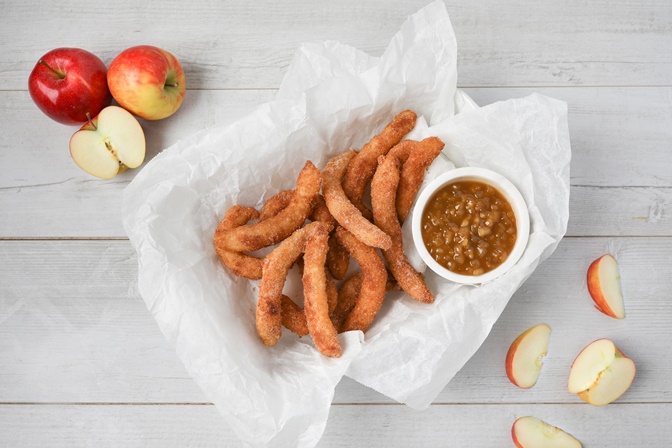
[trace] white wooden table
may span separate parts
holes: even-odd
[[[672,445],[672,106],[672,3],[668,0],[448,1],[447,5],[459,43],[458,84],[481,105],[538,92],[569,102],[572,147],[570,219],[568,233],[557,250],[514,296],[486,342],[428,410],[416,412],[350,380],[339,383],[321,447],[511,446],[510,427],[516,417],[531,414],[566,429],[590,447],[666,447]],[[239,446],[239,442],[186,372],[145,307],[136,289],[136,258],[120,223],[121,192],[134,176],[133,170],[106,182],[87,176],[69,158],[68,141],[74,129],[50,121],[33,105],[27,90],[27,77],[38,58],[53,47],[68,46],[87,48],[109,63],[119,51],[136,44],[151,44],[171,50],[185,66],[189,88],[182,110],[167,120],[144,123],[150,160],[159,150],[213,123],[229,122],[273,97],[294,51],[300,42],[336,39],[378,56],[406,17],[424,5],[428,0],[260,1],[60,1],[2,0],[0,12],[0,447],[136,447]],[[611,337],[638,365],[637,379],[617,403],[595,409],[565,390],[570,363],[582,347],[598,337]],[[554,329],[550,352],[537,386],[525,392],[509,384],[503,362],[510,343],[523,329],[544,321]],[[584,284],[587,264],[606,251],[614,252],[621,264],[628,318],[618,322],[595,311]]]

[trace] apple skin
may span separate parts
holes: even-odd
[[[117,106],[108,106],[70,138],[70,152],[74,162],[87,173],[102,179],[110,179],[129,168],[138,168],[144,160],[145,154],[145,139],[143,130],[137,119],[129,111]]]
[[[536,354],[541,357],[546,356],[548,349],[548,344],[551,332],[551,328],[545,324],[539,324],[521,333],[511,344],[506,355],[506,375],[513,384],[523,389],[528,389],[536,384],[538,376],[541,370],[541,361],[535,360],[535,364],[537,369],[536,374],[532,382],[526,383],[521,382],[520,378],[516,378],[514,362],[516,355],[521,348],[521,344],[528,343],[528,347],[539,340],[528,340],[528,338],[534,337],[538,338],[543,337],[544,347]],[[531,346],[534,348],[541,348],[534,345]]]
[[[531,443],[534,448],[541,446],[545,448],[557,447],[570,448],[581,448],[582,444],[575,437],[563,430],[531,416],[525,416],[517,419],[512,426],[511,431],[513,442],[517,448],[532,448],[525,445],[525,440],[521,440],[521,437]],[[518,432],[527,430],[526,434],[518,434]],[[533,435],[530,431],[534,431]]]
[[[168,117],[178,110],[182,103],[186,92],[186,80],[182,67],[177,59],[169,52],[153,46],[143,45],[129,48],[120,53],[111,63],[107,73],[108,84],[113,97],[121,106],[137,116],[149,120],[156,120]]]
[[[570,368],[570,378],[568,388],[569,392],[577,394],[584,401],[594,406],[603,406],[616,400],[622,396],[630,387],[636,375],[636,364],[629,358],[610,340],[605,338],[601,338],[590,343],[577,355]],[[608,343],[610,347],[613,347],[614,353],[614,358],[608,366],[602,371],[596,374],[596,378],[591,385],[582,391],[577,389],[573,391],[572,381],[573,369],[576,367],[579,360],[585,354],[583,353],[601,343]],[[607,370],[611,370],[613,375],[613,367],[615,362],[627,363],[625,372],[631,370],[632,375],[627,377],[627,384],[623,387],[618,387],[619,393],[615,394],[611,394],[611,398],[605,401],[596,402],[593,398],[594,391],[600,382],[604,380]],[[601,356],[592,359],[599,360],[604,360],[604,354],[599,355]],[[620,373],[624,372],[621,368]],[[601,397],[594,397],[599,399]]]
[[[528,384],[522,384],[514,374],[514,360],[521,345],[528,337],[538,336],[540,333],[544,334],[545,350],[539,352],[539,355],[543,357],[547,355],[548,340],[550,337],[551,330],[549,326],[545,324],[539,324],[525,331],[517,337],[511,345],[507,354],[505,364],[505,368],[507,376],[512,384],[524,389],[531,388],[536,382],[539,373],[541,369],[540,365],[538,366],[537,375],[534,379],[534,381]]]
[[[60,123],[68,125],[75,125],[87,122],[87,112],[92,118],[112,102],[112,97],[107,85],[106,70],[105,64],[96,56],[85,50],[77,48],[57,48],[43,55],[33,69],[29,77],[28,85],[30,94],[34,102],[47,116]]]
[[[600,276],[600,264],[604,262],[613,262],[618,268],[618,263],[611,255],[607,254],[602,256],[591,263],[587,272],[587,285],[590,294],[595,303],[595,308],[606,315],[618,319],[623,319],[625,315],[622,302],[622,294],[619,289],[618,295],[621,303],[614,309],[609,305],[609,301],[604,293],[605,285],[603,285]],[[616,280],[620,282],[620,273]]]

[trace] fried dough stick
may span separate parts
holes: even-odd
[[[349,255],[347,251],[338,241],[333,230],[328,241],[329,249],[327,253],[326,265],[332,277],[341,281],[345,276],[349,265]],[[312,221],[316,221],[328,223],[332,225],[336,228],[338,223],[329,211],[323,196],[318,195],[315,202],[315,206],[309,218]]]
[[[329,317],[329,308],[327,298],[326,278],[324,265],[328,248],[329,229],[325,226],[316,228],[307,241],[304,256],[304,272],[303,276],[304,296],[304,309],[309,332],[318,350],[324,355],[330,357],[340,357],[343,352],[337,337],[337,333]]]
[[[347,279],[341,286],[338,292],[338,304],[331,316],[332,322],[339,333],[344,331],[343,326],[347,317],[355,306],[359,296],[362,283],[362,272],[360,271]],[[386,284],[386,292],[398,290],[400,289],[393,276],[388,272]]]
[[[345,249],[337,241],[333,234],[329,239],[329,250],[327,254],[327,258],[326,265],[333,278],[341,280],[345,277],[349,264],[349,255]],[[289,204],[293,195],[293,190],[283,190],[266,201],[262,208],[259,219],[261,221],[265,220],[277,214]],[[319,195],[315,198],[313,210],[309,216],[310,221],[319,221],[329,223],[335,226],[337,223],[329,211],[324,200],[323,196]]]
[[[371,188],[374,222],[392,238],[392,246],[382,252],[392,273],[402,289],[414,299],[424,303],[430,303],[434,302],[434,297],[421,276],[409,263],[404,252],[401,227],[396,212],[395,199],[400,177],[399,161],[395,157],[381,156],[379,166],[372,180]]]
[[[314,231],[320,228],[327,232],[332,229],[326,224],[322,223],[312,223],[296,231],[282,242],[270,253],[266,256],[263,265],[262,277],[259,286],[259,294],[256,312],[256,326],[258,335],[265,345],[272,346],[276,344],[281,335],[282,313],[282,291],[288,271],[303,251],[307,241]]]
[[[259,212],[254,208],[235,205],[228,210],[219,225],[215,233],[214,242],[215,249],[224,265],[228,267],[235,275],[253,280],[260,279],[262,275],[262,269],[263,259],[258,258],[238,252],[228,250],[217,243],[218,235],[223,231],[244,225],[249,221],[259,217]]]
[[[294,301],[287,296],[283,294],[281,298],[281,319],[282,325],[300,337],[307,335],[309,332],[304,311],[304,310],[297,305]]]
[[[417,146],[419,142],[414,140],[404,140],[399,143],[392,148],[388,153],[388,155],[392,155],[396,157],[399,161],[402,166],[409,157],[411,153]],[[262,211],[263,214],[263,208]]]
[[[295,333],[300,337],[304,336],[309,333],[306,320],[304,309],[300,308],[294,301],[283,294],[281,303],[282,309],[282,325],[291,331]],[[338,300],[338,290],[334,281],[329,273],[325,271],[326,279],[326,288],[328,308],[330,314],[335,310]],[[303,265],[302,258],[298,258],[297,263],[301,260],[300,269],[303,276]]]
[[[336,239],[332,230],[332,235],[329,239],[329,250],[327,253],[326,267],[330,270],[327,274],[327,295],[330,314],[334,309],[338,299],[338,291],[334,281],[333,271],[341,272],[339,280],[344,277],[349,264],[349,255]],[[285,190],[269,198],[262,208],[260,220],[269,218],[273,216],[288,205],[293,195],[293,190]],[[323,222],[333,227],[337,226],[336,220],[331,216],[321,195],[317,195],[314,201],[314,207],[309,217],[312,222]],[[299,266],[300,271],[303,276],[304,263],[302,258],[298,258],[296,262]],[[302,309],[292,302],[298,311],[304,313]],[[285,326],[301,336],[302,335],[286,325]],[[303,319],[305,322],[305,314]],[[266,214],[265,218],[262,217]]]
[[[387,234],[363,217],[361,212],[354,206],[346,196],[341,185],[341,180],[350,162],[357,153],[353,150],[349,150],[329,160],[323,171],[323,194],[329,211],[339,224],[350,232],[366,245],[386,249],[393,243]]]
[[[343,182],[343,188],[347,197],[367,220],[372,220],[372,212],[363,204],[362,199],[366,187],[372,178],[376,169],[378,157],[386,154],[394,146],[400,142],[402,138],[414,128],[417,118],[416,114],[409,109],[400,113],[384,128],[382,132],[371,139],[352,160],[347,168]]]
[[[416,195],[422,184],[424,178],[425,172],[440,153],[445,145],[438,137],[430,137],[423,140],[416,145],[401,168],[400,181],[397,189],[396,204],[396,208],[399,221],[403,223],[409,212]]]
[[[338,227],[335,232],[338,241],[343,245],[362,268],[362,281],[356,304],[345,320],[343,331],[358,330],[365,332],[375,317],[382,305],[386,291],[387,271],[383,261],[375,249],[362,243],[353,235],[342,227]]]
[[[267,200],[262,207],[260,212],[259,221],[264,221],[271,217],[276,216],[279,212],[287,207],[291,201],[294,191],[292,190],[282,190]]]
[[[319,192],[321,181],[321,172],[308,160],[298,177],[296,189],[288,206],[272,217],[257,223],[223,231],[215,242],[229,250],[240,251],[253,251],[276,244],[286,238],[302,225],[312,210],[313,201]]]

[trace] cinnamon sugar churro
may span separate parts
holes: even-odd
[[[290,236],[284,240],[270,253],[266,256],[263,266],[262,278],[259,284],[259,296],[256,311],[256,322],[257,332],[264,345],[271,346],[276,344],[281,335],[281,328],[282,318],[281,314],[282,304],[282,292],[287,274],[296,260],[303,252],[306,244],[312,233],[320,229],[332,230],[326,223],[313,223],[296,231]]]
[[[409,263],[404,252],[401,227],[398,219],[395,205],[396,193],[400,177],[399,160],[392,156],[380,156],[379,165],[371,183],[371,190],[374,218],[374,222],[390,236],[392,241],[391,247],[382,251],[392,273],[402,289],[414,299],[424,303],[430,303],[434,302],[434,297],[424,281],[423,277]]]
[[[424,178],[425,172],[440,153],[444,147],[444,143],[439,139],[435,137],[429,137],[418,143],[412,150],[403,164],[401,169],[400,180],[397,190],[396,201],[396,208],[399,221],[403,223],[407,216],[410,210],[416,195],[422,184]]]
[[[309,160],[298,176],[295,189],[281,191],[267,200],[259,213],[253,208],[236,205],[230,208],[216,229],[213,243],[222,262],[235,275],[251,279],[260,279],[258,300],[255,313],[257,335],[266,346],[274,346],[281,336],[283,326],[300,337],[310,335],[316,347],[324,356],[339,357],[343,351],[338,338],[338,332],[354,330],[366,331],[372,324],[382,305],[386,292],[401,288],[416,300],[430,304],[434,299],[422,276],[412,268],[404,254],[400,223],[406,218],[427,168],[443,148],[443,143],[433,136],[422,141],[400,140],[415,126],[416,114],[405,110],[398,115],[359,152],[348,150],[330,159],[321,173]],[[304,296],[304,309],[282,292],[289,270],[296,262],[301,272]],[[361,267],[361,271],[344,281],[339,290],[335,281],[345,277],[351,255]],[[362,197],[370,181],[373,212],[363,205]],[[243,253],[277,245],[262,259]],[[382,259],[377,249],[383,249]]]
[[[324,224],[312,232],[306,244],[304,258],[304,272],[303,276],[304,296],[304,309],[309,332],[317,348],[323,355],[331,357],[340,357],[343,352],[337,337],[337,333],[329,317],[329,306],[327,296],[327,280],[324,265],[328,248],[327,242],[329,235],[329,228]]]
[[[235,251],[231,251],[216,243],[221,232],[244,225],[248,222],[259,217],[259,213],[256,209],[249,207],[244,207],[235,205],[229,209],[220,223],[215,233],[215,249],[224,265],[228,267],[232,272],[238,276],[254,280],[261,279],[263,259],[248,255]]]
[[[345,320],[343,331],[358,330],[365,331],[371,323],[382,305],[386,290],[387,272],[383,261],[375,249],[364,244],[342,227],[338,227],[335,232],[337,238],[362,268],[362,281],[356,304]]]
[[[361,212],[347,198],[341,185],[341,181],[349,163],[357,153],[353,150],[349,150],[329,160],[323,171],[323,195],[330,212],[340,225],[352,233],[361,241],[370,246],[386,249],[391,246],[391,239],[387,234],[363,217]]]
[[[276,244],[285,239],[302,225],[312,210],[313,201],[319,192],[321,184],[321,172],[308,160],[298,177],[296,188],[289,204],[274,216],[257,223],[222,231],[215,239],[215,243],[229,250],[238,251],[253,251]]]
[[[366,187],[371,180],[377,167],[377,160],[379,156],[384,155],[415,127],[417,116],[414,112],[407,110],[400,113],[384,128],[382,132],[371,139],[352,160],[347,168],[343,185],[343,189],[347,197],[362,214],[367,219],[372,220],[372,212],[363,204],[362,200]]]

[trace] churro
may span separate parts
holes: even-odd
[[[267,200],[262,207],[260,212],[259,221],[264,221],[271,217],[276,216],[279,212],[287,207],[291,201],[293,196],[294,190],[282,190]]]
[[[348,166],[343,183],[343,189],[347,197],[366,219],[372,220],[372,213],[362,202],[365,189],[372,178],[376,169],[378,156],[384,155],[415,127],[417,117],[414,112],[407,110],[400,113],[384,128],[382,132],[371,139],[351,161]]]
[[[396,193],[400,177],[399,160],[395,157],[380,156],[379,164],[371,184],[371,191],[374,219],[375,224],[389,235],[392,241],[391,247],[382,251],[392,273],[402,289],[414,299],[424,303],[430,303],[434,302],[434,297],[424,281],[423,277],[409,263],[404,252],[401,227],[397,215],[395,204]]]
[[[382,305],[386,290],[387,272],[383,261],[375,249],[362,243],[353,235],[342,227],[338,227],[335,232],[338,241],[343,245],[362,268],[362,281],[356,304],[345,320],[343,331],[358,330],[365,331],[371,323]]]
[[[296,188],[289,204],[274,216],[260,222],[250,225],[241,226],[233,229],[225,230],[215,238],[215,243],[229,250],[238,251],[253,251],[276,244],[286,238],[302,225],[312,210],[314,199],[319,192],[321,184],[321,172],[308,160],[298,177]]]
[[[262,275],[262,267],[263,259],[258,258],[235,251],[229,250],[216,243],[218,240],[217,235],[223,231],[245,225],[248,221],[259,218],[259,212],[254,208],[235,205],[228,210],[215,232],[214,245],[216,251],[224,265],[228,267],[235,275],[253,280],[260,279]]]
[[[304,255],[304,272],[303,276],[304,296],[304,310],[309,331],[317,348],[323,355],[331,357],[340,357],[342,352],[336,331],[329,317],[329,308],[327,296],[327,279],[324,266],[328,249],[329,230],[326,224],[320,223],[322,227],[315,228],[306,243]]]
[[[296,231],[282,242],[271,252],[265,258],[261,280],[259,284],[259,294],[256,312],[256,326],[258,335],[265,345],[272,346],[276,344],[281,335],[281,329],[282,291],[288,271],[303,251],[310,236],[319,228],[327,232],[331,230],[328,224],[320,223],[312,223]]]
[[[307,335],[309,332],[304,311],[291,299],[287,296],[283,294],[281,297],[281,319],[282,325],[299,336],[300,337]]]
[[[352,233],[361,241],[370,246],[386,249],[390,247],[392,243],[390,238],[387,234],[363,217],[361,212],[354,206],[346,196],[341,185],[341,181],[350,161],[357,153],[353,150],[349,150],[329,160],[323,171],[323,195],[330,212],[340,225]]]
[[[397,189],[396,204],[396,208],[399,221],[403,223],[407,216],[411,208],[416,195],[422,184],[424,177],[426,171],[443,149],[444,143],[436,137],[430,137],[423,140],[417,144],[401,167],[400,181]]]

